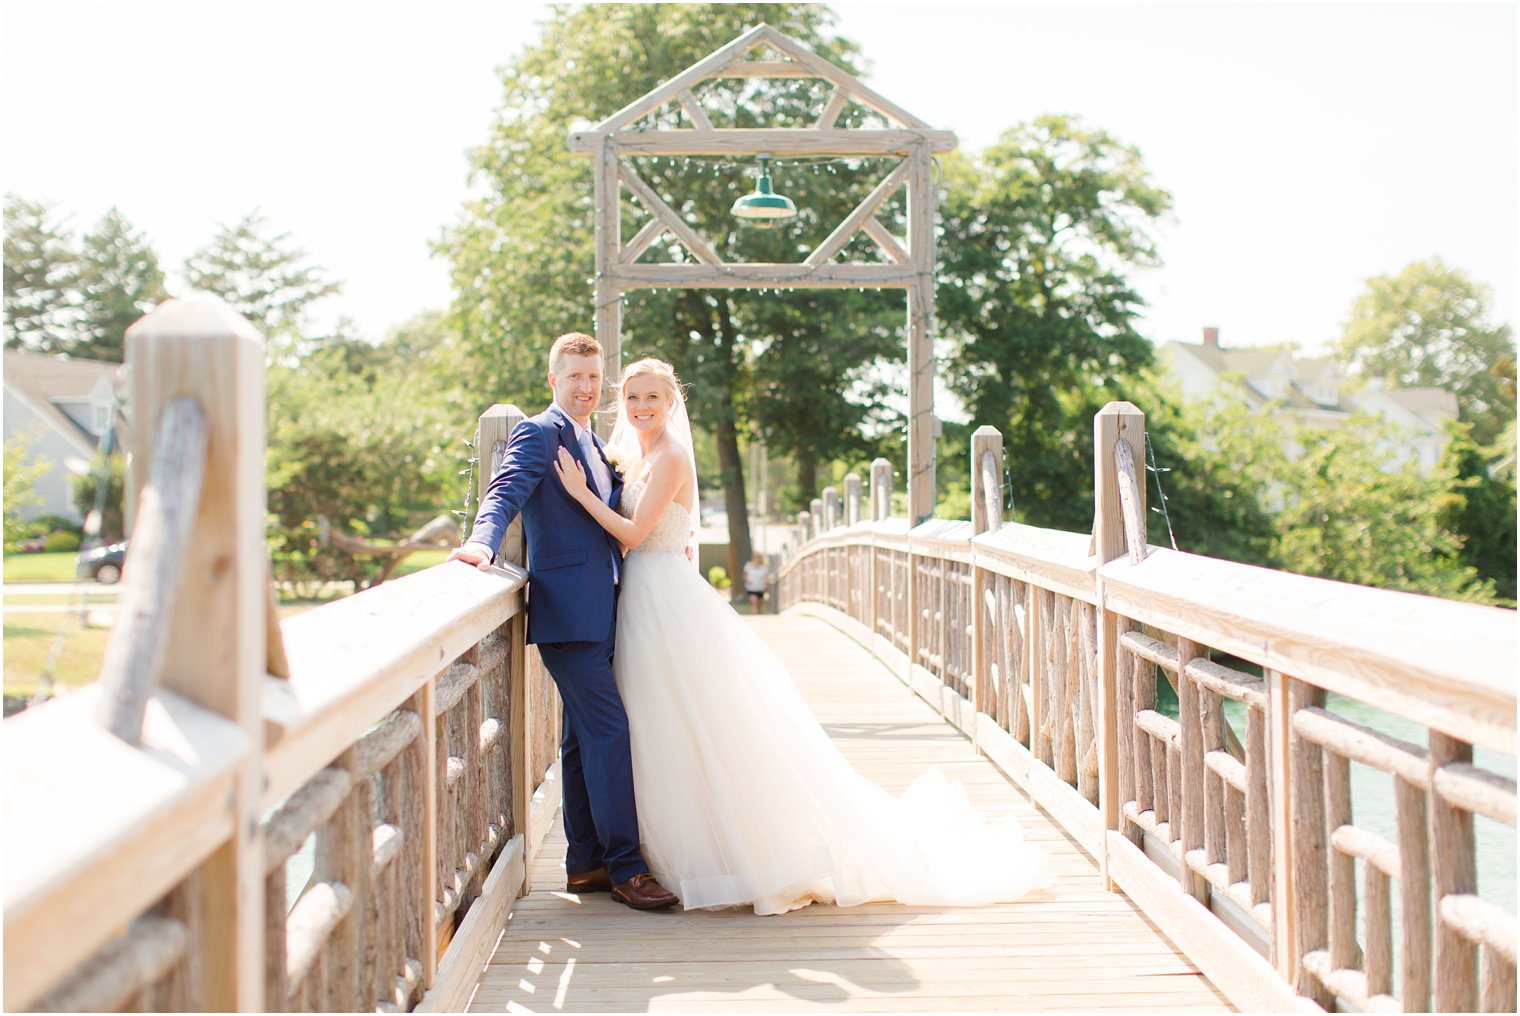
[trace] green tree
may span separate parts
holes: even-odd
[[[47,470],[47,464],[40,461],[28,461],[34,437],[22,431],[6,438],[3,444],[4,470],[3,540],[6,552],[18,548],[21,543],[38,534],[39,528],[32,516],[43,500],[35,493],[35,484]]]
[[[747,413],[774,453],[791,457],[795,465],[796,486],[791,498],[793,508],[802,508],[821,491],[818,470],[837,457],[866,462],[880,454],[903,460],[905,415],[896,405],[900,379],[881,365],[901,360],[904,348],[902,295],[885,300],[875,292],[803,290],[755,309],[760,331],[768,337],[756,351]]]
[[[1514,424],[1511,420],[1509,431],[1510,446],[1507,458],[1502,443],[1485,450],[1472,441],[1466,424],[1458,424],[1443,454],[1441,473],[1453,477],[1450,493],[1442,503],[1441,523],[1463,541],[1459,557],[1482,579],[1493,582],[1496,598],[1512,606],[1516,598],[1516,572],[1517,550],[1516,513],[1517,506],[1513,448]]]
[[[74,477],[71,482],[74,505],[81,515],[87,518],[98,505],[102,505],[100,530],[98,536],[101,543],[109,543],[121,540],[125,535],[124,506],[125,502],[126,468],[124,456],[117,454],[102,456],[97,453],[88,473]],[[106,485],[103,501],[100,490],[103,479]]]
[[[1160,263],[1147,226],[1170,208],[1170,196],[1152,181],[1137,149],[1070,116],[1045,116],[1009,130],[984,152],[946,158],[937,311],[949,351],[946,380],[976,423],[993,425],[1003,431],[1016,502],[1025,522],[1070,529],[1086,530],[1092,517],[1090,431],[1079,424],[1116,395],[1115,383],[1151,363],[1152,346],[1134,327],[1143,302],[1126,277],[1128,270]]]
[[[1449,466],[1423,475],[1414,462],[1398,463],[1401,435],[1369,416],[1355,416],[1336,429],[1289,425],[1240,401],[1221,401],[1206,416],[1207,440],[1245,477],[1256,483],[1263,506],[1272,512],[1275,526],[1272,555],[1285,571],[1365,585],[1457,599],[1492,602],[1496,590],[1464,559],[1462,538],[1447,525],[1454,477]]]
[[[1259,474],[1236,448],[1224,449],[1211,437],[1210,420],[1203,407],[1184,405],[1179,391],[1147,369],[1136,380],[1121,382],[1122,397],[1145,410],[1148,448],[1146,467],[1147,502],[1150,508],[1147,540],[1153,545],[1168,546],[1174,538],[1178,550],[1266,567],[1277,567],[1280,563],[1275,550],[1276,524],[1261,500]],[[1271,458],[1275,467],[1276,457],[1270,448],[1256,448],[1250,454]]]
[[[286,347],[305,336],[308,310],[313,304],[340,291],[342,284],[327,279],[324,269],[309,262],[307,253],[295,243],[289,233],[274,233],[268,221],[256,208],[234,226],[222,226],[214,238],[187,259],[184,266],[185,279],[194,290],[217,296],[250,320],[268,340],[271,356],[279,356]]]
[[[825,6],[805,4],[618,4],[556,9],[539,40],[503,71],[501,112],[486,142],[471,154],[473,178],[482,188],[439,247],[452,261],[457,296],[453,313],[470,352],[465,368],[485,403],[510,400],[529,408],[543,403],[546,352],[556,333],[591,328],[593,259],[592,162],[567,150],[565,125],[604,118],[763,20],[848,69],[857,49],[831,34],[833,15]],[[852,391],[854,372],[882,353],[877,339],[829,349],[830,361],[809,374],[829,381],[828,389],[798,387],[770,362],[794,334],[776,330],[787,319],[774,308],[796,296],[687,290],[632,293],[624,303],[625,360],[648,353],[670,359],[689,383],[692,421],[713,434],[728,514],[734,568],[750,552],[740,440],[760,425],[774,442],[797,447],[810,439],[820,462],[852,447],[837,421],[809,435],[816,422],[802,403],[825,401],[836,387]],[[728,208],[751,184],[751,168],[712,160],[638,159],[634,168],[728,260],[797,261],[819,242],[885,172],[877,159],[822,163],[797,160],[775,166],[778,183],[802,211],[789,227],[768,231],[736,228]],[[801,126],[813,122],[829,89],[814,80],[713,79],[696,87],[697,94],[717,126]],[[849,333],[844,315],[859,312],[859,305],[819,300],[814,309],[834,317],[813,319],[817,334],[784,350],[793,357],[824,346],[817,337]],[[660,242],[643,260],[690,260],[678,246]],[[680,111],[668,106],[642,123],[685,127]],[[644,213],[630,201],[622,206],[625,237],[641,226]],[[901,294],[872,294],[899,320],[903,317]],[[863,421],[875,410],[857,398],[843,407]],[[858,126],[867,114],[852,106],[841,123]]]
[[[22,348],[41,353],[65,352],[71,348],[75,337],[73,304],[79,259],[70,233],[55,219],[52,205],[7,193],[5,198],[3,270],[4,343],[7,348]]]
[[[73,355],[118,363],[124,360],[124,333],[129,326],[168,296],[158,258],[144,235],[136,231],[114,206],[82,240],[77,282],[80,317],[75,340],[68,351]]]
[[[420,344],[435,349],[448,341],[448,334],[422,319],[408,324],[379,346],[340,338],[311,349],[299,363],[275,362],[268,370],[268,448],[266,460],[270,545],[279,578],[292,581],[353,580],[362,587],[378,574],[378,565],[322,543],[322,521],[353,536],[400,536],[458,504],[463,485],[456,473],[466,458],[461,440],[473,430],[474,417],[462,411],[458,392],[439,381],[426,357],[416,355]]]
[[[1515,413],[1515,344],[1510,326],[1490,323],[1487,306],[1491,292],[1462,271],[1434,258],[1408,265],[1396,275],[1381,275],[1368,278],[1366,291],[1356,299],[1335,350],[1354,375],[1386,378],[1390,385],[1401,387],[1435,387],[1451,391],[1457,395],[1461,420],[1471,425],[1473,439],[1480,444],[1490,443]]]

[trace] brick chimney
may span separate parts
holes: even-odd
[[[1203,345],[1219,349],[1219,328],[1216,326],[1205,326],[1203,329]]]

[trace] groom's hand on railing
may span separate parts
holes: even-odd
[[[458,560],[471,565],[482,571],[488,570],[492,563],[492,556],[481,543],[466,543],[452,550],[446,560],[451,561]]]

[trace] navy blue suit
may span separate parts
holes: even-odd
[[[558,451],[563,446],[585,469],[586,463],[573,425],[563,411],[554,406],[514,427],[502,462],[482,498],[469,542],[481,545],[494,556],[508,527],[520,513],[523,518],[528,558],[528,641],[536,644],[565,704],[561,748],[568,872],[579,874],[606,865],[615,884],[649,869],[640,854],[627,719],[612,673],[617,588],[615,578],[620,546],[566,491],[553,470]],[[623,490],[620,476],[608,466],[612,480],[611,505],[617,507]]]

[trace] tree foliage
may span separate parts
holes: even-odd
[[[363,587],[378,573],[377,563],[334,549],[322,541],[322,522],[355,536],[401,536],[456,504],[463,485],[456,473],[468,456],[462,441],[472,430],[473,417],[460,413],[458,393],[438,376],[437,356],[452,339],[434,317],[425,316],[406,324],[379,346],[346,338],[331,339],[309,350],[298,363],[274,362],[268,369],[267,473],[270,546],[279,579],[295,582],[351,580]]]
[[[1216,439],[1205,407],[1184,405],[1176,392],[1149,370],[1132,381],[1121,382],[1122,398],[1142,408],[1146,413],[1147,461],[1136,466],[1145,468],[1149,512],[1148,542],[1163,547],[1175,542],[1178,550],[1266,567],[1280,566],[1275,544],[1276,522],[1261,498],[1260,469],[1264,461],[1276,462],[1276,451],[1263,446],[1223,448]]]
[[[125,359],[124,335],[127,328],[168,296],[158,258],[145,236],[137,230],[113,206],[90,232],[83,236],[76,283],[79,315],[75,338],[69,351],[72,355],[120,363]]]
[[[74,338],[72,305],[78,270],[78,258],[70,232],[57,220],[52,205],[8,193],[5,197],[3,268],[4,316],[4,343],[7,348],[21,348],[40,353],[69,352]]]
[[[167,296],[164,275],[150,242],[113,206],[77,245],[71,233],[55,222],[51,205],[7,194],[4,283],[6,346],[48,354],[62,353],[85,358],[115,362],[124,360],[124,330]]]
[[[1378,275],[1367,280],[1367,290],[1356,299],[1335,349],[1355,375],[1384,378],[1396,387],[1437,387],[1456,393],[1461,419],[1472,427],[1472,438],[1480,444],[1489,444],[1515,415],[1515,344],[1510,326],[1490,323],[1488,311],[1489,290],[1460,270],[1434,258],[1408,265],[1396,275]]]
[[[109,543],[121,540],[126,534],[124,512],[126,481],[126,460],[122,454],[97,455],[92,460],[89,472],[71,478],[71,494],[76,509],[86,520],[99,504],[101,508],[101,519],[98,537],[100,542]],[[105,492],[101,492],[102,480],[105,484]]]
[[[467,367],[482,405],[506,400],[534,408],[545,400],[543,378],[548,344],[561,331],[590,329],[593,318],[593,194],[591,161],[566,148],[566,125],[603,119],[762,20],[849,69],[857,49],[831,33],[832,15],[826,6],[805,4],[627,4],[556,8],[540,39],[503,71],[501,112],[485,144],[472,153],[472,171],[482,196],[469,203],[439,248],[451,259],[457,295],[454,314],[471,352]],[[730,548],[736,564],[749,554],[740,440],[761,427],[776,446],[807,447],[823,462],[858,446],[858,426],[876,411],[866,398],[837,400],[836,418],[820,428],[812,405],[854,389],[864,364],[888,353],[875,329],[852,324],[858,317],[903,316],[901,294],[875,294],[855,302],[714,290],[634,293],[624,301],[624,359],[651,353],[673,361],[688,383],[693,423],[712,432],[730,524]],[[633,168],[729,261],[796,261],[805,256],[888,170],[877,160],[788,162],[774,167],[778,185],[802,211],[793,224],[767,232],[737,227],[728,209],[752,184],[751,167],[715,160],[637,159]],[[802,126],[814,121],[829,89],[816,80],[709,79],[696,92],[717,126]],[[643,260],[690,260],[679,246],[661,241]],[[622,215],[625,239],[643,223],[644,210],[625,200]],[[798,336],[795,315],[776,309],[780,303],[806,308],[813,334]],[[644,123],[688,127],[673,104]],[[826,355],[811,364],[781,364],[785,356]],[[852,106],[841,124],[858,125],[867,114]]]
[[[796,485],[787,498],[792,508],[803,508],[821,489],[818,470],[833,459],[869,460],[880,454],[902,459],[906,416],[901,407],[900,378],[886,366],[903,358],[902,299],[882,300],[880,294],[851,291],[802,290],[781,299],[764,301],[752,311],[765,338],[755,353],[747,411],[757,431],[765,437],[771,451],[791,458],[796,467]]]
[[[47,463],[39,461],[28,461],[34,437],[24,432],[18,432],[7,437],[3,443],[4,469],[3,539],[5,550],[10,551],[38,533],[40,527],[33,518],[34,510],[43,503],[35,491],[36,482],[47,472]]]
[[[1441,474],[1451,477],[1451,486],[1441,502],[1440,523],[1462,540],[1460,559],[1474,570],[1480,579],[1492,582],[1497,600],[1513,605],[1516,599],[1517,519],[1516,478],[1514,464],[1514,420],[1508,427],[1508,447],[1501,441],[1486,449],[1473,442],[1466,424],[1458,424],[1443,454]]]
[[[1464,557],[1462,537],[1449,526],[1454,475],[1449,463],[1426,475],[1412,461],[1399,464],[1402,435],[1374,418],[1360,415],[1333,429],[1287,424],[1238,400],[1224,400],[1209,408],[1204,425],[1208,441],[1260,490],[1258,495],[1273,517],[1272,559],[1284,570],[1346,582],[1458,599],[1493,602],[1495,590]]]
[[[964,400],[971,419],[1002,430],[1016,498],[1030,523],[1083,530],[1091,523],[1091,452],[1084,428],[1073,427],[1114,397],[1114,383],[1151,363],[1151,345],[1135,328],[1142,301],[1127,279],[1129,270],[1159,263],[1147,226],[1170,208],[1170,196],[1152,181],[1138,150],[1069,116],[1045,116],[1008,130],[985,152],[946,158],[937,306],[942,331],[950,346],[946,384]]]
[[[324,269],[309,262],[307,253],[296,244],[289,233],[275,233],[269,221],[256,208],[234,226],[222,226],[212,240],[188,257],[184,265],[184,275],[192,289],[217,296],[246,317],[269,340],[271,351],[278,354],[289,341],[306,334],[308,309],[313,304],[340,291],[341,284],[326,277]]]

